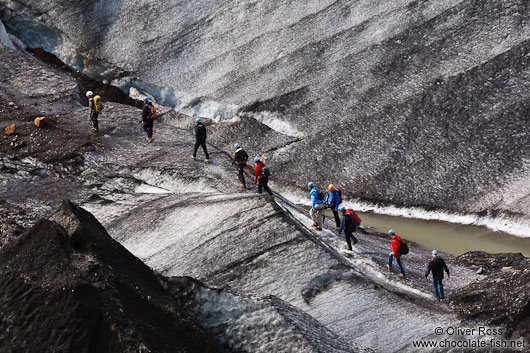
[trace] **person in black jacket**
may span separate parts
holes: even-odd
[[[443,286],[442,281],[444,277],[444,269],[447,274],[449,279],[450,275],[449,270],[443,258],[439,256],[437,250],[432,250],[432,259],[429,264],[425,276],[426,280],[428,276],[432,270],[433,281],[432,279],[433,285],[434,295],[439,302],[445,298],[444,294],[444,290]]]
[[[153,127],[153,116],[152,111],[149,105],[149,100],[148,96],[143,98],[144,105],[142,111],[142,116],[143,128],[147,135],[146,140],[148,143],[152,143]]]
[[[356,220],[353,215],[353,210],[351,209],[346,210],[344,206],[340,210],[343,215],[341,225],[339,229],[339,236],[344,229],[347,244],[346,249],[351,251],[352,247],[351,240],[353,240],[353,246],[359,241],[353,234],[356,230],[357,225],[358,225]]]
[[[209,162],[209,155],[207,151],[206,141],[207,133],[206,128],[202,123],[199,117],[195,120],[195,125],[194,129],[195,135],[196,140],[192,157],[194,159],[196,159],[196,154],[199,147],[201,145],[205,155],[205,162]]]

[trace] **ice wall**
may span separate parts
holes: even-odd
[[[530,28],[528,3],[519,0],[381,1],[324,1],[292,2],[281,0],[264,2],[230,1],[222,3],[208,0],[172,2],[122,0],[110,2],[14,1],[0,0],[2,18],[12,31],[26,42],[48,48],[69,64],[95,77],[115,79],[123,86],[130,84],[143,85],[185,111],[217,117],[239,113],[257,117],[277,130],[304,139],[291,146],[291,153],[280,156],[274,153],[266,155],[280,172],[276,179],[302,186],[310,179],[325,185],[330,182],[340,183],[348,195],[370,201],[409,207],[439,208],[460,212],[488,212],[530,215],[529,189],[517,186],[530,184],[527,171],[530,137],[526,131],[530,98]],[[251,131],[241,131],[243,138],[254,139]],[[31,36],[35,28],[45,35]],[[257,142],[267,142],[257,135]]]

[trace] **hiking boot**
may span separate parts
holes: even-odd
[[[196,160],[196,157],[192,155],[190,157],[194,160]]]
[[[241,188],[245,188],[246,190],[246,186],[242,184],[240,186]]]
[[[391,270],[391,266],[387,264],[385,266],[390,272]]]
[[[99,129],[93,128],[92,127],[92,131],[97,132],[98,130]]]
[[[205,163],[209,163],[210,161],[210,159],[206,158],[204,160]]]
[[[312,227],[317,227],[318,225],[315,221],[312,225]]]
[[[400,273],[399,276],[399,278],[405,278],[405,275]]]
[[[340,226],[337,226],[336,229],[339,230],[340,230]]]
[[[345,249],[349,251],[353,250],[352,249],[350,246],[346,245]]]
[[[148,138],[147,141],[149,143],[150,143],[154,140],[152,138]]]

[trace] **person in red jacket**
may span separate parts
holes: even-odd
[[[389,271],[391,271],[392,264],[393,260],[393,258],[396,258],[396,261],[398,265],[400,272],[400,273],[399,277],[404,278],[405,276],[405,272],[402,265],[401,259],[401,255],[399,251],[400,245],[400,243],[402,240],[395,232],[392,228],[388,231],[388,235],[391,236],[392,241],[391,243],[392,251],[389,255],[388,263],[386,266]]]
[[[261,161],[259,157],[254,157],[255,164],[256,162],[254,183],[258,182],[258,193],[262,193],[262,189],[266,190],[272,197],[272,192],[268,186],[268,180],[269,174],[268,169],[265,164]]]

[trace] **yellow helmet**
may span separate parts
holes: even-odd
[[[334,186],[333,184],[329,184],[328,188],[331,192],[332,190],[333,192]]]

